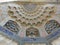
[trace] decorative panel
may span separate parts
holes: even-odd
[[[17,34],[19,31],[19,27],[17,23],[11,20],[10,20],[3,26],[5,27],[11,31]]]
[[[56,31],[56,29],[60,28],[60,24],[55,20],[49,20],[45,25],[45,30],[46,30],[48,34],[52,33]]]

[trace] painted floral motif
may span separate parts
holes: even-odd
[[[27,29],[26,32],[26,36],[31,37],[39,37],[39,33],[38,29],[31,27]]]
[[[5,27],[11,31],[17,34],[19,31],[19,27],[16,22],[15,22],[11,20],[10,20],[3,26]]]
[[[55,31],[55,29],[60,28],[60,24],[55,20],[52,20],[48,21],[45,25],[45,29],[47,32],[49,34]]]

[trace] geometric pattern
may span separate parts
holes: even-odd
[[[20,38],[21,39],[15,38],[21,41],[19,41],[20,43],[19,45],[21,44],[21,45],[52,45],[52,43],[51,42],[54,42],[55,39],[57,39],[58,37],[60,37],[59,33],[60,34],[60,24],[56,20],[47,20],[51,18],[55,15],[56,9],[55,5],[52,4],[52,5],[51,4],[42,4],[41,6],[40,4],[35,4],[35,3],[32,3],[32,4],[31,3],[26,4],[25,2],[24,4],[20,4],[19,6],[18,4],[15,5],[15,4],[13,4],[11,5],[11,4],[6,4],[5,6],[3,5],[2,8],[5,8],[5,9],[1,9],[6,12],[6,15],[8,15],[11,19],[15,20],[15,21],[10,20],[7,23],[6,22],[4,26],[8,30],[17,34],[19,33],[19,31],[21,31],[21,30],[19,30],[20,27],[19,26],[24,26],[22,27],[22,33],[23,31],[26,31],[26,33],[25,33],[26,37]],[[40,32],[40,28],[43,28],[41,27],[42,26],[44,25],[45,30],[43,30],[47,32],[48,36],[45,37],[40,37],[41,34],[40,34],[41,32]],[[7,32],[9,34],[11,35],[12,34],[6,31],[5,31],[5,28],[3,32],[5,33]],[[17,22],[22,25],[19,25],[16,22]],[[4,14],[4,12],[1,13]],[[6,8],[8,8],[6,9]],[[17,21],[15,22],[15,21]],[[27,27],[25,28],[25,27]],[[37,27],[39,27],[37,28]],[[42,29],[41,30],[42,31]],[[45,25],[44,24],[45,24]],[[1,29],[1,28],[0,28]],[[3,29],[3,28],[2,29]],[[29,33],[28,33],[29,32]],[[44,32],[43,32],[44,33]],[[30,38],[29,38],[30,37]],[[36,37],[36,38],[35,38]]]
[[[4,26],[4,27],[17,34],[18,34],[19,30],[19,27],[17,23],[11,20],[9,20]]]
[[[45,30],[46,30],[48,34],[54,33],[56,30],[56,29],[60,28],[60,24],[55,20],[49,20],[45,25]]]
[[[43,4],[41,5],[33,3],[23,3],[25,4],[21,4],[18,6],[17,4],[17,7],[15,6],[12,7],[12,5],[7,7],[9,8],[7,9],[9,9],[7,13],[8,13],[8,15],[20,23],[22,23],[20,24],[26,27],[27,26],[35,26],[40,27],[43,23],[44,22],[45,22],[54,15],[56,11],[55,12],[56,9],[54,5],[50,5],[50,4],[47,5]],[[12,9],[13,9],[13,10],[12,11]],[[43,19],[43,17],[44,17],[44,18]]]

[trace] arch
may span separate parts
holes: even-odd
[[[4,26],[4,27],[17,34],[19,31],[19,27],[17,23],[15,21],[9,20]]]
[[[37,28],[31,27],[27,29],[26,32],[26,36],[29,37],[39,37],[40,35],[39,34],[39,30]]]
[[[56,31],[54,30],[60,28],[60,24],[55,20],[51,20],[47,21],[47,23],[45,25],[45,29],[48,34],[49,34],[51,33]]]

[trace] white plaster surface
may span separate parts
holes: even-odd
[[[4,36],[0,34],[0,45],[18,45],[18,43],[14,41],[12,41],[12,40],[7,38]]]

